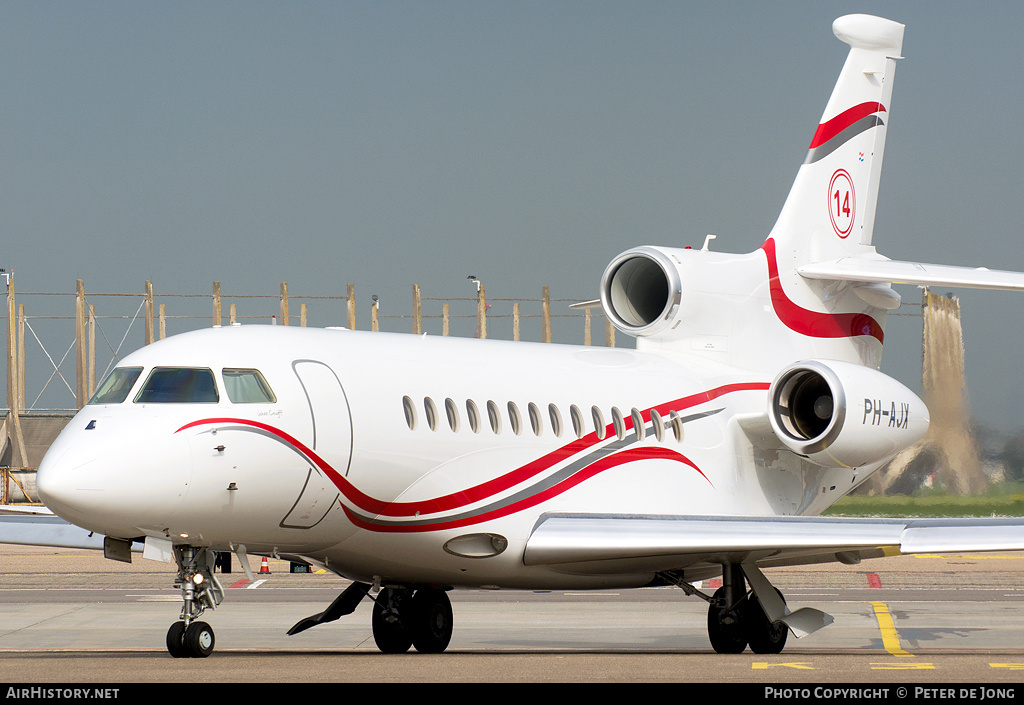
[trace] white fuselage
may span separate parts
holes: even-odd
[[[787,451],[755,452],[741,425],[743,418],[764,417],[769,379],[696,358],[631,350],[266,326],[238,326],[197,331],[156,343],[126,357],[119,368],[143,368],[122,403],[87,404],[55,442],[39,471],[38,486],[47,504],[61,516],[88,529],[121,538],[153,537],[224,550],[242,545],[250,552],[301,555],[354,579],[446,584],[537,587],[611,580],[568,575],[522,565],[523,547],[540,514],[564,512],[624,515],[758,515],[819,513],[869,472],[815,466]],[[140,391],[154,368],[199,368],[211,370],[217,386],[216,401],[145,403]],[[276,400],[234,403],[225,391],[224,369],[260,370]],[[477,557],[474,546],[494,535],[508,543],[498,555]],[[616,584],[644,583],[650,576],[616,576]],[[643,433],[634,430],[634,414],[643,421]]]

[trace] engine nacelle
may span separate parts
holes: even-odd
[[[671,248],[643,246],[622,253],[612,260],[603,274],[600,287],[602,307],[614,326],[627,334],[638,336],[655,336],[667,330],[676,320],[683,297],[682,284],[678,261],[673,261]]]
[[[789,449],[817,464],[828,467],[858,467],[886,460],[923,437],[928,428],[929,412],[923,401],[913,392],[897,381],[873,369],[850,363],[828,360],[809,360],[790,365],[778,375],[769,390],[769,417],[774,432]]]

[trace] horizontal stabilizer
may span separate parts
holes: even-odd
[[[1024,273],[976,268],[897,261],[885,259],[871,259],[850,257],[832,261],[801,265],[797,270],[803,278],[876,283],[892,283],[925,286],[943,286],[1014,291],[1024,291]]]

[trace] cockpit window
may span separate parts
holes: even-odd
[[[152,370],[142,389],[135,398],[135,403],[217,403],[219,399],[213,373],[210,369],[157,367]]]
[[[143,367],[125,367],[123,368],[115,368],[103,381],[98,389],[88,403],[93,404],[120,404],[126,399],[131,390],[142,371]]]
[[[276,397],[260,372],[254,369],[238,369],[226,368],[222,370],[225,390],[230,401],[234,403],[276,403]]]

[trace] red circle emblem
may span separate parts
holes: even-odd
[[[856,213],[856,203],[853,182],[847,171],[840,169],[835,171],[831,178],[828,191],[828,206],[831,223],[838,237],[845,239],[852,230]]]

